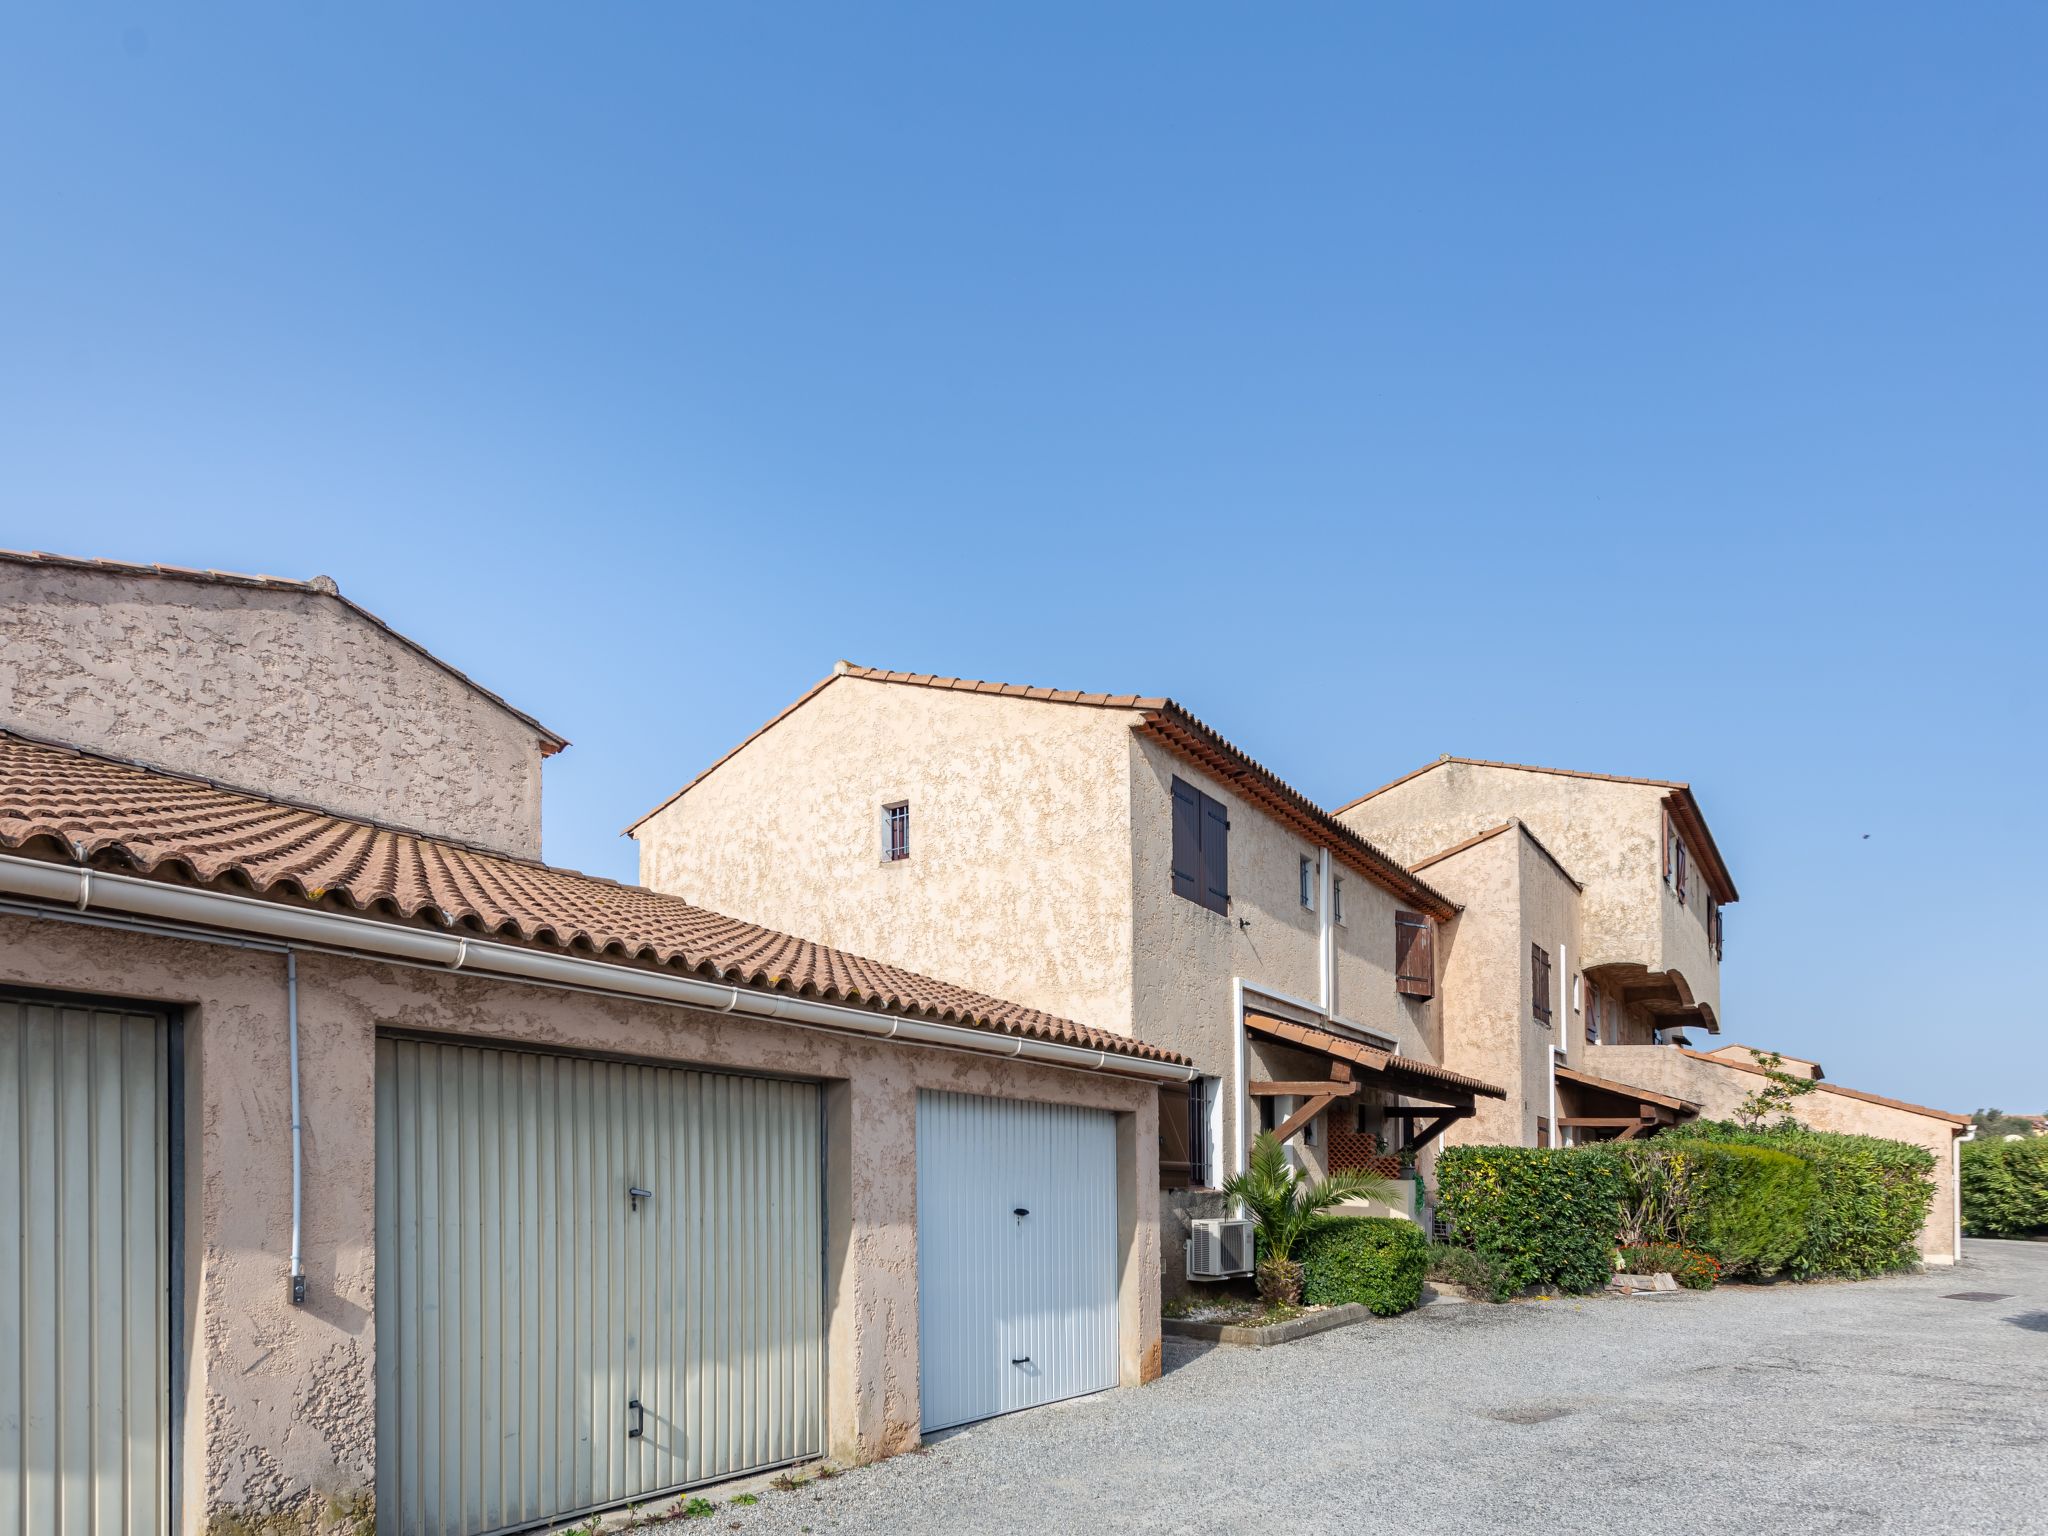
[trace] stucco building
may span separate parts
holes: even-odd
[[[1634,1136],[1689,1118],[1730,1119],[1763,1081],[1759,1050],[1741,1044],[1692,1049],[1719,1032],[1726,909],[1738,901],[1737,889],[1691,788],[1683,783],[1445,757],[1341,807],[1335,817],[1397,855],[1459,904],[1442,977],[1446,1065],[1500,1082],[1507,1096],[1449,1132],[1449,1138],[1535,1146]],[[1959,1138],[1969,1130],[1967,1117],[1821,1083],[1796,1101],[1795,1117],[1817,1129],[1869,1134],[1925,1146],[1937,1159],[1936,1199],[1918,1245],[1928,1262],[1953,1262],[1961,1249],[1958,1216]],[[1821,1081],[1819,1064],[1786,1055],[1779,1069]]]
[[[1158,1374],[1161,1273],[1156,1208],[1158,1090],[1196,1075],[1179,1052],[663,895],[538,862],[538,759],[562,740],[318,585],[10,555],[0,564],[0,1230],[23,1238],[0,1256],[0,1529],[54,1536],[121,1529],[478,1533],[529,1529],[779,1463],[888,1455],[938,1427]]]
[[[1165,1263],[1174,1285],[1186,1219],[1222,1209],[1209,1190],[1244,1163],[1250,1137],[1261,1125],[1284,1131],[1306,1168],[1359,1167],[1387,1175],[1502,1091],[1484,1076],[1445,1068],[1436,955],[1457,903],[1323,811],[1171,699],[1072,692],[881,671],[845,664],[633,825],[646,886],[1004,995],[1188,1057],[1201,1076],[1191,1088],[1162,1090]],[[1413,1212],[1413,1186],[1393,1191],[1401,1210]]]

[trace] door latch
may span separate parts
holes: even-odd
[[[626,1436],[630,1439],[642,1438],[644,1433],[644,1409],[640,1400],[636,1398],[629,1400],[628,1409],[634,1416],[634,1421]]]
[[[1023,1357],[1013,1357],[1010,1363],[1014,1366],[1018,1366],[1030,1363],[1030,1358],[1028,1355]]]
[[[1027,1217],[1030,1213],[1029,1209],[1020,1206],[1013,1209],[1013,1216],[1020,1218]]]
[[[637,1212],[641,1200],[645,1199],[652,1200],[653,1191],[634,1186],[629,1188],[629,1199],[632,1212]]]

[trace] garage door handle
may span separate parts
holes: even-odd
[[[637,1212],[640,1200],[650,1199],[654,1196],[652,1191],[635,1186],[629,1188],[629,1200],[632,1210]]]
[[[1028,1209],[1023,1207],[1018,1207],[1013,1209],[1013,1215],[1020,1218],[1028,1216],[1030,1213]]]
[[[1013,1357],[1010,1363],[1014,1366],[1030,1363],[1030,1356],[1023,1357]]]
[[[637,1439],[642,1437],[644,1433],[644,1409],[641,1401],[636,1398],[629,1401],[628,1408],[635,1415],[633,1425],[628,1432],[628,1439]]]

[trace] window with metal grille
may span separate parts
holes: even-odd
[[[1395,913],[1396,963],[1396,989],[1398,994],[1426,998],[1433,996],[1434,985],[1433,932],[1431,920],[1424,914],[1402,911]]]
[[[1314,905],[1314,864],[1310,857],[1304,855],[1299,858],[1299,901],[1302,908],[1312,910]]]
[[[1342,876],[1333,877],[1332,886],[1332,920],[1340,925],[1345,922],[1345,910],[1343,896],[1344,884]]]
[[[884,862],[906,861],[910,857],[909,824],[910,810],[907,802],[901,802],[883,807],[883,820],[882,857]]]
[[[1531,970],[1533,1011],[1538,1020],[1547,1025],[1552,1022],[1551,983],[1551,961],[1548,952],[1540,945],[1532,944]]]

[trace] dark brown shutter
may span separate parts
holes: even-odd
[[[1203,794],[1199,799],[1202,816],[1201,834],[1202,895],[1198,898],[1214,912],[1225,913],[1228,905],[1228,817],[1226,808],[1217,801]]]
[[[1173,841],[1172,860],[1172,878],[1174,893],[1192,900],[1201,901],[1201,794],[1176,776],[1172,782]]]
[[[1395,916],[1397,994],[1427,998],[1434,995],[1433,923],[1426,915],[1401,910]]]
[[[1675,884],[1679,904],[1685,904],[1687,899],[1686,888],[1686,851],[1682,839],[1676,841],[1675,858]]]
[[[1550,957],[1542,946],[1532,944],[1531,976],[1532,980],[1532,1000],[1535,1016],[1545,1023],[1551,1022],[1552,1012],[1550,997]]]
[[[1550,1122],[1547,1117],[1537,1117],[1537,1148],[1549,1148],[1551,1144],[1551,1129]]]
[[[1600,1040],[1600,1023],[1599,1014],[1601,1003],[1600,993],[1597,985],[1589,980],[1586,984],[1585,997],[1585,1027],[1586,1039],[1589,1044],[1598,1044]]]

